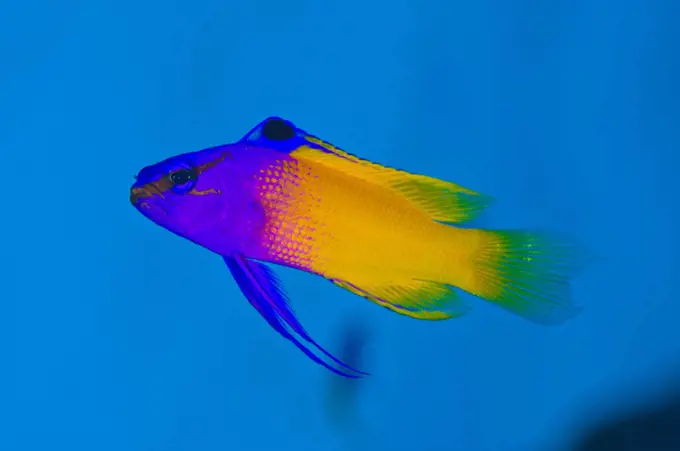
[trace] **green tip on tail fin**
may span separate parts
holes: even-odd
[[[480,231],[483,237],[481,246],[475,260],[475,288],[471,292],[507,310],[535,323],[546,325],[554,325],[563,323],[578,314],[582,309],[571,300],[570,278],[585,264],[585,254],[583,249],[568,238],[551,232],[519,230],[506,230],[504,231]]]

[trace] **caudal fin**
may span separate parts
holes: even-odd
[[[535,323],[550,325],[563,323],[580,312],[581,308],[574,304],[571,297],[570,279],[584,262],[582,249],[567,238],[548,232],[517,230],[492,231],[476,230],[479,240],[479,244],[472,258],[473,274],[469,281],[469,286],[459,287]]]

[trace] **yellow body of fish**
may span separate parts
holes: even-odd
[[[578,312],[569,297],[568,276],[575,263],[576,247],[554,235],[527,231],[492,231],[457,227],[449,224],[466,222],[476,216],[489,204],[489,198],[451,183],[386,167],[357,158],[313,137],[308,142],[328,148],[332,154],[305,145],[291,153],[293,160],[275,164],[260,177],[267,214],[268,249],[273,260],[293,264],[325,277],[342,287],[394,311],[415,318],[433,320],[445,319],[465,314],[470,308],[459,296],[457,289],[476,295],[535,322],[547,324],[562,322]]]

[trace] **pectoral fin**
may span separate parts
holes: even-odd
[[[339,375],[350,378],[358,378],[359,376],[334,367],[316,355],[295,336],[291,331],[320,351],[336,364],[360,375],[368,374],[352,368],[335,357],[323,348],[312,339],[295,316],[289,305],[288,299],[277,277],[269,268],[262,264],[248,259],[240,255],[223,258],[241,290],[248,300],[277,332],[292,342],[312,360]]]

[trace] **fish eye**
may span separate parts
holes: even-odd
[[[170,174],[169,178],[173,185],[172,190],[181,194],[182,193],[187,192],[192,190],[196,183],[197,179],[197,175],[195,170],[191,169],[180,169]]]
[[[296,134],[294,127],[283,120],[279,119],[271,119],[264,124],[262,130],[262,135],[266,138],[275,141],[284,141],[293,138]]]
[[[187,183],[195,178],[194,172],[187,169],[182,169],[184,170],[179,170],[171,174],[171,178],[172,182],[176,185],[181,185]]]

